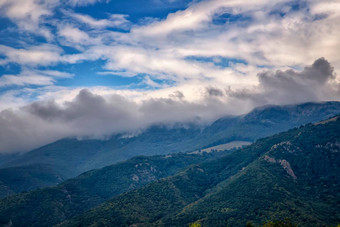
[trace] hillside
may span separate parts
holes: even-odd
[[[280,220],[288,218],[300,226],[320,226],[335,225],[340,222],[340,182],[340,117],[335,120],[328,121],[321,124],[309,125],[260,140],[248,147],[230,154],[217,160],[195,165],[173,176],[147,185],[137,190],[120,195],[94,209],[60,225],[62,226],[186,226],[190,223],[199,223],[205,226],[244,226],[248,221],[259,224],[272,220]]]
[[[54,170],[64,178],[70,178],[89,170],[99,168],[132,158],[137,155],[153,155],[192,151],[202,148],[209,147],[234,141],[248,141],[252,142],[259,138],[275,134],[276,133],[311,122],[323,120],[340,113],[340,102],[326,102],[324,103],[309,103],[297,105],[281,106],[267,106],[255,109],[247,115],[221,118],[212,124],[203,128],[192,124],[184,126],[183,125],[171,126],[160,125],[151,127],[139,134],[135,135],[122,134],[114,135],[107,140],[79,140],[70,138],[58,141],[18,156],[13,160],[4,164],[0,165],[0,168],[27,165],[43,164],[51,166]]]
[[[58,185],[54,187],[45,188],[26,193],[23,193],[0,200],[0,224],[8,223],[11,219],[14,226],[50,226],[81,213],[97,205],[114,196],[124,192],[133,190],[155,180],[169,176],[190,165],[217,158],[226,154],[231,151],[223,151],[219,152],[214,152],[195,154],[188,154],[180,153],[171,155],[146,157],[142,156],[136,157],[126,161],[97,170],[92,170]]]
[[[49,166],[41,165],[37,164],[37,165],[26,166],[14,167],[0,169],[0,198],[6,197],[6,196],[20,192],[32,190],[38,188],[50,186],[55,185],[64,181],[60,174],[56,174],[56,171],[52,170]]]

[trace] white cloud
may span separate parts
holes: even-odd
[[[249,2],[249,1],[236,0],[232,1],[222,0],[211,0],[209,1],[203,1],[196,4],[193,4],[185,10],[170,14],[168,16],[165,20],[153,23],[146,26],[141,27],[137,27],[133,32],[140,33],[146,36],[163,35],[167,35],[173,32],[193,31],[202,30],[206,30],[207,26],[211,26],[210,22],[211,22],[213,16],[223,14],[224,12],[228,12],[238,14],[250,12],[254,10],[266,10],[276,4],[286,0],[279,0],[273,1],[267,0],[253,1]]]
[[[0,0],[0,13],[5,16],[11,20],[17,25],[19,29],[40,35],[44,36],[46,39],[51,40],[53,36],[49,29],[48,29],[42,25],[42,21],[45,17],[52,16],[54,12],[53,11],[54,8],[59,5],[59,0],[55,0],[51,1],[47,0]]]
[[[39,75],[35,74],[30,74],[22,73],[24,74],[14,75],[3,75],[0,79],[0,87],[4,86],[15,85],[21,86],[28,85],[52,85],[54,81],[53,78]]]
[[[88,45],[98,43],[98,44],[101,42],[100,39],[91,38],[88,33],[85,32],[81,30],[80,29],[68,24],[64,25],[60,25],[58,29],[58,36],[60,37],[60,41],[63,45],[70,46],[82,50],[84,45]]]
[[[331,17],[338,17],[340,13],[340,2],[337,0],[327,0],[325,1],[310,1],[311,3],[311,12],[314,14],[327,15]]]
[[[240,114],[248,111],[255,106],[269,104],[285,104],[312,101],[332,100],[332,97],[340,98],[340,86],[334,87],[332,85],[335,75],[331,66],[325,59],[318,59],[311,65],[306,67],[300,72],[292,70],[280,71],[268,71],[257,74],[261,83],[253,88],[243,89],[231,89],[218,84],[209,84],[195,83],[151,91],[114,90],[100,87],[90,89],[70,89],[50,88],[49,92],[42,92],[41,101],[28,104],[16,110],[10,110],[6,109],[0,112],[0,140],[1,145],[0,152],[6,152],[25,151],[67,136],[84,136],[94,138],[103,138],[114,133],[139,131],[153,124],[161,123],[168,124],[192,122],[206,124],[228,114]],[[146,77],[150,85],[155,86],[150,78]],[[43,72],[47,74],[60,75],[55,72]]]
[[[52,100],[41,102],[31,103],[17,111],[11,110],[4,110],[0,112],[0,137],[1,145],[0,152],[6,152],[25,151],[66,136],[88,136],[96,138],[101,138],[114,132],[127,132],[142,129],[151,124],[160,122],[165,123],[196,121],[204,123],[215,118],[222,112],[228,111],[219,101],[202,103],[188,102],[184,100],[173,98],[158,98],[145,100],[138,103],[117,94],[106,96],[102,96],[96,95],[87,90],[81,90],[77,96],[72,100],[64,103],[60,105]]]
[[[7,63],[16,63],[24,65],[49,65],[54,64],[60,61],[60,56],[62,52],[61,48],[57,46],[49,44],[43,44],[38,46],[31,46],[25,49],[24,48],[18,49],[2,45],[0,45],[0,54],[1,54],[7,57],[4,59],[0,60],[0,65],[3,65]]]
[[[65,0],[66,3],[74,7],[77,6],[85,6],[94,4],[98,2],[108,2],[111,0]]]
[[[64,14],[74,19],[79,22],[79,23],[84,24],[91,28],[97,29],[112,28],[117,28],[126,29],[130,26],[130,22],[127,19],[128,15],[120,14],[111,14],[108,19],[96,19],[88,15],[84,14],[75,13],[70,11],[63,11]]]
[[[28,45],[18,48],[0,45],[0,64],[5,67],[9,63],[19,63],[24,69],[19,75],[8,74],[1,77],[0,86],[22,86],[21,92],[14,90],[0,95],[1,110],[24,105],[29,106],[32,99],[41,101],[53,99],[55,104],[38,103],[36,107],[57,109],[61,115],[44,119],[39,114],[31,112],[20,113],[20,111],[6,114],[13,114],[24,131],[31,126],[23,124],[24,120],[33,117],[39,126],[35,132],[37,136],[46,131],[52,130],[55,122],[66,127],[42,140],[46,142],[61,136],[90,133],[98,125],[97,135],[144,126],[151,123],[163,121],[184,121],[199,117],[207,121],[222,115],[242,113],[257,105],[291,103],[307,101],[340,100],[340,76],[324,71],[319,75],[312,66],[304,67],[322,56],[334,66],[335,72],[340,72],[340,8],[337,0],[309,0],[298,6],[292,7],[293,3],[299,2],[287,0],[265,0],[255,1],[233,0],[193,1],[186,9],[170,14],[164,19],[146,19],[139,24],[129,24],[125,15],[106,14],[106,19],[100,19],[68,10],[60,10],[64,14],[63,19],[53,18],[50,26],[57,31],[55,39],[47,41],[53,44]],[[93,62],[99,60],[104,63],[102,71],[97,74],[132,77],[143,75],[142,82],[152,90],[129,90],[127,86],[117,90],[106,87],[91,88],[91,93],[82,92],[77,96],[81,88],[69,88],[53,86],[58,79],[72,77],[70,74],[49,70],[48,66],[59,64],[76,64],[84,61]],[[40,1],[28,0],[20,10],[18,0],[11,1],[0,0],[0,6],[2,14],[17,24],[20,29],[32,32],[51,32],[45,26],[46,18],[52,17],[57,4],[80,6],[94,4],[97,0],[81,1]],[[79,107],[83,112],[69,120],[66,126],[64,117]],[[107,124],[96,117],[92,109],[101,109],[103,120],[112,120],[113,124]],[[78,49],[74,54],[65,53],[58,44]],[[24,87],[31,84],[42,85],[37,89],[31,90]],[[128,29],[123,32],[113,31],[105,28]],[[34,146],[36,137],[30,137],[30,146]],[[41,65],[47,68],[44,72],[37,70]],[[307,72],[317,76],[313,78],[305,76]],[[79,128],[79,131],[72,131],[69,127]]]
[[[113,15],[108,19],[95,19],[88,15],[76,13],[71,11],[63,11],[66,16],[95,29],[91,30],[81,29],[79,24],[69,21],[57,24],[58,36],[58,41],[63,45],[77,48],[82,53],[61,55],[62,51],[55,46],[55,50],[50,51],[52,45],[48,48],[42,46],[17,49],[1,46],[2,53],[8,57],[0,61],[3,64],[10,62],[45,65],[54,64],[59,62],[72,64],[84,61],[95,61],[99,59],[106,61],[105,68],[110,73],[131,76],[139,74],[146,74],[155,79],[173,81],[176,87],[189,81],[213,82],[227,86],[252,86],[258,83],[256,75],[261,69],[257,65],[263,65],[279,69],[287,67],[303,67],[306,63],[322,56],[327,59],[335,66],[336,70],[340,69],[339,44],[338,38],[340,33],[337,23],[339,16],[336,1],[329,1],[335,7],[331,7],[319,1],[310,1],[311,12],[307,10],[308,5],[298,10],[291,9],[288,0],[274,1],[264,0],[252,2],[240,1],[211,0],[193,3],[185,10],[171,14],[164,20],[152,22],[146,25],[134,25],[130,32],[97,31],[118,22],[117,26],[126,23],[126,15]],[[224,23],[215,24],[214,19],[225,15],[242,17],[247,19],[234,21],[227,18]],[[235,65],[223,66],[223,59],[240,59],[244,61],[249,65]],[[220,59],[221,63],[213,61],[198,60],[202,58]],[[52,12],[46,11],[33,18],[39,18]],[[323,17],[316,17],[322,13]],[[240,72],[240,68],[247,69]],[[281,16],[280,11],[286,15]],[[75,1],[75,5],[81,2]]]
[[[0,87],[16,85],[16,86],[35,85],[50,85],[54,84],[56,78],[70,78],[74,75],[64,72],[49,70],[38,70],[24,69],[20,74],[14,75],[4,75],[0,77]]]
[[[124,75],[148,74],[157,79],[165,79],[174,81],[176,86],[191,80],[204,82],[213,80],[218,84],[222,83],[227,86],[248,86],[258,84],[256,74],[263,69],[257,65],[276,68],[303,67],[307,62],[311,62],[320,57],[325,57],[335,66],[336,70],[340,71],[339,40],[340,31],[337,21],[336,7],[330,11],[323,8],[322,13],[330,15],[315,19],[320,12],[313,11],[309,12],[306,7],[298,11],[291,8],[288,1],[273,1],[263,0],[254,2],[213,0],[200,2],[191,5],[185,10],[170,14],[166,19],[141,26],[135,25],[129,33],[107,32],[94,35],[89,33],[83,34],[77,30],[64,33],[74,45],[78,44],[89,45],[83,53],[63,56],[62,61],[71,63],[75,63],[87,60],[93,61],[99,59],[106,59],[105,69],[116,75],[120,72]],[[219,65],[213,62],[194,60],[201,57],[219,59],[240,59],[247,62],[248,66],[241,66],[247,71],[239,72],[240,65],[231,67]],[[235,15],[245,17],[245,21],[232,21],[228,20],[220,24],[214,24],[213,19],[227,14],[231,16]],[[286,15],[281,16],[280,11]]]
[[[37,70],[37,72],[42,74],[45,75],[54,77],[59,78],[70,78],[74,76],[75,75],[65,72],[63,72],[55,70]]]

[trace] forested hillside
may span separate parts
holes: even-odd
[[[0,200],[0,223],[7,223],[11,220],[14,226],[50,226],[56,224],[83,212],[103,202],[116,195],[133,190],[155,180],[169,176],[190,165],[218,158],[230,152],[226,151],[192,154],[186,154],[182,153],[160,156],[153,156],[149,157],[143,156],[136,157],[126,161],[97,170],[93,170],[85,173],[73,179],[68,180],[54,187],[50,187],[37,190],[31,192],[23,193]]]
[[[340,222],[339,206],[340,202],[340,165],[340,118],[336,117],[331,120],[315,125],[310,124],[306,126],[260,140],[246,148],[232,153],[218,160],[195,165],[190,168],[176,175],[150,184],[138,190],[123,194],[84,214],[62,224],[59,226],[128,226],[132,225],[143,226],[186,226],[191,223],[199,223],[205,226],[244,226],[249,221],[259,224],[273,220],[281,220],[288,218],[300,226],[320,226],[335,225]]]

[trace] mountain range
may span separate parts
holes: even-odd
[[[187,226],[194,223],[205,226],[244,226],[249,222],[258,225],[273,220],[280,220],[289,219],[300,226],[333,226],[340,223],[340,171],[340,117],[338,116],[315,125],[311,124],[260,140],[252,145],[215,160],[193,165],[173,176],[168,177],[149,184],[139,189],[122,194],[95,208],[57,226]]]
[[[158,153],[168,152],[162,155],[146,156],[139,156],[117,163],[116,159],[105,160],[114,164],[103,168],[89,171],[51,187],[47,187],[6,197],[0,201],[0,221],[3,225],[22,226],[184,226],[192,225],[213,226],[245,226],[248,221],[256,225],[271,221],[289,219],[300,226],[324,226],[340,224],[340,178],[339,166],[340,160],[340,116],[329,118],[339,113],[339,102],[330,102],[318,104],[311,103],[294,106],[270,106],[258,108],[246,115],[235,117],[225,117],[202,129],[195,126],[185,128],[175,127],[155,126],[134,137],[122,138],[115,135],[116,141],[126,140],[126,149],[137,143],[144,146],[146,154],[155,152],[153,145],[161,149]],[[62,175],[53,175],[53,171],[45,171],[43,167],[48,166],[47,162],[33,164],[0,169],[0,176],[4,179],[20,175],[17,180],[28,183],[12,193],[16,193],[29,185],[35,178],[44,179],[32,166],[39,166],[46,174],[45,178],[64,180]],[[86,149],[86,144],[107,143],[108,141],[87,140],[83,141],[66,139],[46,146],[51,148],[62,141],[74,141],[73,145],[77,152]],[[252,144],[246,143],[287,128],[291,130],[262,139],[258,139]],[[62,147],[55,147],[52,160],[57,157],[57,151]],[[15,180],[3,181],[13,183],[11,188],[18,188],[15,184]],[[154,135],[160,140],[150,138],[146,135]],[[20,161],[21,156],[17,161],[12,159],[11,164]],[[244,145],[242,149],[232,148]],[[4,182],[0,187],[7,188]],[[11,171],[18,173],[11,176]],[[40,187],[45,186],[39,181]],[[179,143],[176,148],[176,139]],[[183,151],[178,153],[177,148]],[[310,124],[302,126],[305,122]],[[182,134],[183,141],[179,139]]]
[[[127,133],[115,134],[105,140],[66,138],[22,154],[4,156],[0,156],[0,197],[45,186],[51,186],[90,170],[99,168],[126,160],[137,155],[161,155],[179,152],[188,152],[236,141],[240,141],[244,144],[253,142],[257,139],[290,129],[311,122],[323,120],[340,113],[340,102],[325,102],[323,103],[306,103],[297,105],[277,106],[266,106],[257,108],[245,115],[237,116],[228,116],[220,119],[207,126],[201,126],[193,124],[159,125],[152,126],[136,134]]]

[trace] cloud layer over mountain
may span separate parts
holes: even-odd
[[[114,133],[136,132],[156,123],[168,124],[193,122],[200,124],[206,124],[222,116],[230,114],[241,114],[256,106],[268,104],[286,104],[313,101],[333,100],[334,97],[340,97],[340,89],[334,85],[335,74],[331,65],[325,59],[321,58],[314,62],[311,66],[307,66],[299,72],[293,70],[279,71],[264,71],[258,74],[260,83],[256,86],[247,89],[233,90],[227,87],[223,89],[215,87],[207,86],[197,90],[197,96],[202,98],[196,101],[187,101],[183,93],[176,91],[167,98],[147,98],[136,101],[118,94],[97,95],[86,89],[82,89],[73,100],[59,104],[53,100],[34,102],[23,107],[18,110],[5,110],[0,113],[0,152],[26,151],[61,138],[70,136],[77,137],[104,138]]]
[[[0,0],[0,55],[0,152],[25,151],[66,136],[82,136],[103,137],[114,132],[137,130],[154,123],[168,123],[192,121],[204,124],[224,115],[245,113],[255,106],[267,104],[286,104],[313,101],[340,100],[340,77],[335,72],[340,72],[340,3],[336,0],[307,0],[303,1],[285,0],[262,0],[256,1],[234,0],[131,0],[127,1],[99,0]]]

